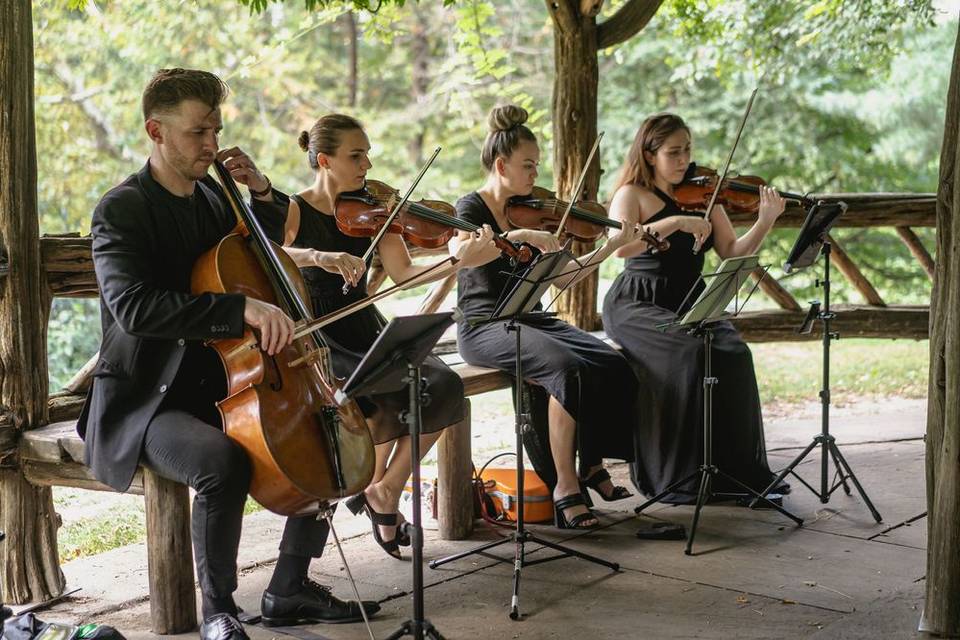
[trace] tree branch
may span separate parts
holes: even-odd
[[[646,26],[655,14],[664,0],[630,0],[616,12],[616,13],[597,27],[598,49],[604,49],[616,45],[632,37]]]
[[[76,105],[85,115],[92,128],[98,149],[116,159],[131,159],[132,155],[121,145],[115,144],[116,136],[108,120],[97,107],[90,98],[100,92],[100,89],[86,89],[82,78],[75,75],[65,63],[59,63],[46,68],[67,90],[69,94],[58,98],[48,98],[47,102],[56,102],[65,101]]]

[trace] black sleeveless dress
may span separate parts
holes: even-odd
[[[353,371],[387,322],[372,305],[323,328],[321,333],[330,345],[334,371],[337,376],[347,378]],[[437,357],[429,356],[421,366],[421,375],[426,379],[430,402],[422,407],[422,432],[434,433],[463,419],[464,389],[461,378]],[[319,211],[297,195],[292,195],[300,209],[300,228],[291,246],[327,252],[345,252],[361,257],[370,245],[372,239],[350,237],[339,231],[333,216]],[[370,423],[373,440],[377,445],[408,434],[408,426],[399,420],[399,413],[407,409],[408,401],[406,388],[399,391],[361,398],[358,403]],[[320,316],[335,311],[367,296],[365,278],[345,296],[342,292],[343,278],[318,267],[301,268],[312,299],[315,315]]]
[[[582,466],[594,466],[605,458],[633,460],[633,426],[635,422],[636,378],[625,358],[601,340],[554,317],[524,320],[520,333],[522,366],[524,378],[535,383],[548,394],[556,398],[577,423],[577,446]],[[508,260],[502,256],[480,267],[463,269],[458,272],[458,305],[464,317],[458,322],[458,343],[460,353],[469,364],[497,369],[512,375],[515,370],[516,343],[514,334],[505,330],[506,321],[472,327],[467,320],[489,316],[510,279],[508,275],[512,268]],[[488,223],[497,234],[502,232],[489,208],[475,191],[456,202],[457,216],[478,226]],[[551,469],[545,474],[535,458],[534,465],[545,481],[552,484]],[[535,419],[545,417],[545,413],[534,409]],[[553,465],[548,459],[543,464]]]
[[[630,467],[636,488],[651,497],[695,470],[702,461],[702,382],[703,340],[675,327],[662,332],[656,325],[673,321],[690,307],[704,285],[698,281],[704,262],[704,253],[713,247],[712,235],[697,254],[693,255],[694,236],[680,231],[669,236],[670,250],[655,254],[647,252],[627,260],[624,269],[605,296],[602,319],[607,334],[620,344],[637,371],[642,395],[636,428],[636,462]],[[713,398],[713,461],[719,468],[756,490],[762,490],[774,479],[767,462],[760,402],[751,351],[729,322],[714,323],[713,372],[718,379]],[[665,206],[647,222],[654,222],[683,213],[671,198],[658,189],[654,190]],[[665,497],[664,502],[687,503],[696,501],[696,479]],[[733,492],[736,486],[715,475],[714,492]]]

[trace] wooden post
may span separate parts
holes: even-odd
[[[876,290],[855,264],[837,240],[833,236],[828,235],[832,247],[831,256],[834,263],[847,279],[864,297],[867,303],[874,306],[887,306]]]
[[[0,3],[0,124],[0,255],[9,269],[0,294],[0,404],[15,429],[20,431],[45,424],[47,419],[48,373],[46,357],[46,331],[50,301],[41,272],[37,203],[37,171],[34,111],[32,14],[30,0],[6,0]],[[9,536],[0,546],[0,597],[12,603],[46,600],[62,593],[65,581],[59,568],[56,540],[57,517],[53,507],[51,489],[30,486],[16,467],[16,456],[0,451],[8,466],[0,474],[0,528]]]
[[[921,630],[943,636],[960,636],[960,531],[960,360],[960,253],[956,245],[960,232],[960,198],[955,197],[960,181],[960,34],[958,32],[947,98],[945,126],[941,153],[937,207],[937,259],[930,306],[930,362],[926,443],[926,486],[928,518],[926,601],[920,626]]]
[[[930,279],[933,280],[935,269],[935,265],[934,261],[915,232],[910,227],[900,226],[896,226],[896,230],[901,239],[905,244],[924,269]]]
[[[600,175],[600,162],[598,156],[588,171],[583,194],[571,193],[597,135],[597,89],[599,78],[597,55],[599,48],[611,47],[628,39],[641,30],[655,14],[663,0],[629,0],[610,18],[598,25],[596,19],[603,3],[599,0],[545,0],[554,28],[554,61],[555,67],[552,108],[554,141],[553,166],[557,195],[567,198],[596,198]],[[597,307],[598,273],[594,272],[562,295],[557,301],[556,309],[561,318],[585,330],[596,330],[600,325]],[[574,254],[581,255],[594,247],[593,243],[574,242],[572,249]]]
[[[157,475],[148,469],[144,469],[144,486],[147,538],[149,584],[152,632],[160,635],[184,633],[195,629],[197,625],[192,548],[191,544],[189,492],[186,486],[169,480]]]
[[[548,2],[554,24],[554,56],[556,69],[553,92],[553,120],[554,142],[553,167],[557,196],[576,200],[596,197],[600,174],[599,153],[587,173],[583,193],[572,193],[597,134],[597,97],[598,75],[596,25],[595,16],[582,14],[578,1],[564,0],[560,2]],[[597,304],[598,273],[594,272],[560,296],[556,303],[556,310],[561,318],[585,330],[594,330],[599,324],[596,308]],[[593,249],[594,243],[574,242],[572,248],[573,254],[579,256]]]
[[[758,282],[758,287],[783,309],[791,311],[800,311],[801,307],[790,293],[778,283],[776,279],[769,275],[769,272],[761,268],[758,268],[751,272],[751,276],[754,282]]]
[[[461,422],[445,429],[438,444],[438,514],[440,537],[446,540],[465,540],[472,533],[474,521],[472,483],[473,468],[471,442],[471,409],[470,398],[465,400],[465,415]]]

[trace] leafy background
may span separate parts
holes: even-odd
[[[149,151],[138,110],[141,88],[157,68],[183,66],[209,69],[227,80],[234,93],[224,109],[224,144],[244,146],[280,188],[292,191],[307,185],[311,174],[295,139],[318,115],[343,110],[365,121],[372,141],[376,178],[401,187],[437,144],[444,149],[417,196],[454,201],[483,180],[478,158],[489,107],[509,100],[527,107],[548,159],[551,155],[552,27],[544,3],[527,0],[384,2],[376,14],[348,10],[355,3],[186,0],[155,2],[144,0],[41,0],[34,4],[39,203],[42,233],[89,232],[89,215],[102,193],[140,166]],[[641,119],[665,109],[682,114],[693,130],[698,163],[721,166],[749,92],[758,85],[760,93],[734,164],[739,172],[759,175],[787,190],[829,192],[935,191],[949,67],[957,29],[957,6],[911,0],[875,0],[867,3],[742,0],[667,0],[651,23],[633,39],[600,54],[599,129],[606,131],[602,153],[604,197]],[[843,230],[837,235],[887,302],[924,304],[929,298],[929,281],[891,229]],[[96,301],[56,300],[51,316],[49,341],[51,383],[56,389],[96,350],[99,340]],[[764,260],[780,264],[792,239],[790,231],[776,231],[764,247]],[[811,275],[803,272],[783,283],[801,300],[815,296]],[[841,282],[834,292],[839,301],[861,301],[857,292]],[[621,262],[612,259],[603,266],[601,288],[618,273]],[[357,52],[356,93],[351,92],[350,43]],[[917,230],[930,250],[934,247],[933,230]],[[540,181],[549,187],[552,172],[545,162]],[[624,3],[607,2],[601,20]]]

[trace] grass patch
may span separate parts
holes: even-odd
[[[146,535],[145,514],[142,507],[114,511],[104,517],[82,518],[61,528],[58,533],[59,558],[61,563],[85,556],[101,553],[125,545],[144,541]]]
[[[894,396],[914,398],[926,398],[927,392],[929,341],[903,341],[860,339],[841,340],[831,344],[831,365],[830,384],[833,397],[839,401],[858,396]],[[817,402],[822,380],[822,346],[820,342],[805,343],[767,343],[751,345],[762,403],[790,403],[810,401]]]

